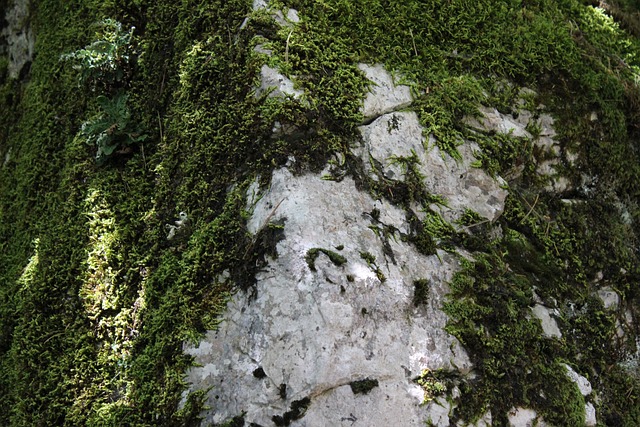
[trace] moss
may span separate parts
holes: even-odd
[[[380,268],[376,263],[376,257],[372,254],[365,251],[360,252],[360,257],[366,262],[369,267],[376,275],[376,276],[381,283],[383,283],[386,281],[386,277]]]
[[[413,382],[419,385],[423,389],[424,395],[422,404],[425,404],[446,393],[452,388],[456,375],[444,370],[439,370],[433,371],[428,369],[424,369],[419,376],[413,379]]]
[[[305,259],[311,271],[316,271],[315,265],[315,261],[320,254],[321,253],[325,254],[334,265],[340,266],[346,263],[347,259],[341,255],[335,252],[326,249],[320,248],[313,248],[308,250]]]
[[[360,103],[368,84],[356,63],[382,63],[412,88],[420,121],[436,138],[436,144],[455,159],[461,138],[478,143],[480,167],[509,178],[510,192],[499,226],[503,237],[489,224],[472,228],[474,258],[455,279],[447,308],[452,320],[448,328],[468,348],[479,376],[460,385],[463,395],[453,418],[473,419],[489,408],[499,424],[512,404],[531,406],[556,425],[578,425],[583,399],[565,378],[560,359],[575,360],[600,393],[598,412],[608,425],[638,425],[639,399],[630,374],[617,366],[629,350],[611,343],[616,319],[588,296],[601,285],[593,281],[601,271],[607,284],[619,288],[627,307],[638,307],[638,245],[639,119],[637,4],[629,0],[610,1],[600,9],[575,0],[514,2],[404,1],[291,0],[286,6],[298,8],[303,22],[282,30],[263,13],[251,13],[249,1],[176,2],[139,0],[114,2],[45,0],[35,5],[36,53],[27,84],[0,76],[0,128],[0,211],[5,219],[0,226],[0,398],[10,410],[0,414],[1,425],[116,425],[194,425],[205,393],[191,393],[183,410],[177,410],[185,386],[182,374],[192,361],[182,353],[183,340],[196,340],[204,330],[215,327],[229,295],[238,287],[250,288],[256,267],[275,251],[282,224],[269,224],[255,237],[246,231],[244,189],[255,175],[267,176],[294,155],[297,170],[320,170],[335,151],[345,154],[337,176],[359,173],[348,146],[359,137]],[[108,16],[133,27],[138,49],[127,86],[131,111],[149,135],[149,140],[99,171],[92,163],[90,149],[75,136],[96,95],[77,86],[77,74],[58,60],[60,56],[90,43],[94,24]],[[534,172],[537,154],[532,140],[469,131],[459,119],[474,114],[479,102],[511,114],[522,84],[537,91],[525,105],[555,115],[563,166],[574,188],[560,197],[574,199],[570,204],[545,191]],[[268,60],[296,79],[308,103],[255,98],[252,87],[264,58],[252,51],[257,33],[269,39],[274,56]],[[354,175],[360,187],[401,206],[432,204],[411,157],[400,160],[406,169],[406,182],[366,182]],[[462,239],[439,216],[429,213],[425,222],[411,220],[413,241],[425,255],[452,248]],[[526,319],[533,291],[563,311],[564,342],[545,339],[537,323]],[[163,229],[183,210],[192,218],[189,229],[169,242]],[[302,415],[310,401],[303,401],[276,420],[285,424]],[[273,120],[294,131],[291,136],[272,136]],[[368,262],[382,281],[384,276],[371,258]],[[568,162],[568,152],[578,152],[578,163]],[[584,311],[570,317],[570,302]]]
[[[367,378],[362,380],[353,381],[349,384],[353,393],[356,394],[366,394],[370,392],[374,388],[379,386],[379,383],[377,379],[371,379]]]
[[[290,410],[284,413],[282,416],[278,415],[274,415],[272,418],[273,423],[277,426],[287,426],[291,424],[291,422],[299,419],[303,417],[306,411],[310,405],[311,401],[309,397],[305,397],[305,398],[298,400],[293,401],[290,406]]]
[[[417,307],[428,302],[429,291],[431,284],[429,280],[425,279],[418,279],[413,282],[414,287],[414,291],[413,302],[414,306]]]

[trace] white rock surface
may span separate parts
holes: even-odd
[[[585,406],[585,426],[590,427],[597,426],[596,412],[595,408],[592,403],[588,402]]]
[[[578,387],[581,394],[585,396],[589,395],[592,391],[592,387],[589,381],[585,377],[580,375],[573,370],[570,366],[565,364],[564,366],[567,370],[567,374],[571,381],[575,383]]]
[[[30,11],[32,7],[29,0],[15,0],[9,2],[6,9],[4,19],[6,23],[0,34],[0,40],[5,38],[7,46],[7,52],[9,60],[8,69],[9,78],[17,78],[25,65],[32,60],[34,52],[35,40],[35,36],[29,24],[30,20]]]
[[[448,427],[450,424],[450,420],[449,416],[451,409],[451,405],[445,398],[440,397],[431,402],[428,406],[428,417],[427,419],[431,426],[438,427]]]
[[[537,163],[537,173],[548,178],[548,183],[546,187],[547,191],[564,192],[570,188],[570,182],[559,173],[561,149],[559,144],[554,138],[556,134],[553,117],[547,114],[542,114],[535,120],[531,112],[524,109],[520,110],[516,119],[512,114],[504,114],[493,108],[480,106],[479,111],[481,115],[479,118],[469,116],[464,118],[463,122],[472,128],[484,131],[492,131],[504,134],[510,134],[515,137],[531,138],[544,157]],[[540,129],[539,135],[533,136],[527,129],[527,125],[535,125]]]
[[[184,349],[202,366],[189,371],[188,380],[198,389],[213,387],[206,402],[216,411],[207,415],[207,422],[219,422],[245,412],[245,421],[271,426],[271,417],[285,413],[293,402],[309,396],[311,403],[304,416],[290,425],[296,426],[320,426],[423,425],[429,412],[420,404],[424,398],[422,389],[412,381],[424,369],[459,369],[464,373],[471,369],[468,357],[457,341],[443,330],[447,320],[440,307],[448,282],[458,267],[453,257],[446,253],[428,257],[419,254],[409,243],[389,239],[396,264],[383,253],[382,242],[370,228],[371,218],[365,214],[377,206],[385,220],[404,219],[403,213],[388,203],[374,200],[367,194],[358,191],[350,177],[338,182],[322,180],[320,175],[292,176],[285,168],[274,172],[270,189],[259,198],[250,191],[250,199],[258,200],[248,226],[253,233],[267,222],[285,218],[285,239],[277,244],[279,257],[258,274],[255,300],[250,293],[239,293],[233,297],[218,331],[209,333],[199,346]],[[346,257],[348,263],[335,266],[326,255],[320,254],[315,263],[316,272],[312,272],[304,259],[310,248],[325,248]],[[416,308],[413,304],[413,280],[427,279],[433,284],[428,302]],[[368,378],[378,380],[379,385],[366,394],[354,394],[348,383]],[[362,259],[360,252],[369,252],[377,258],[373,268]],[[379,267],[388,280],[380,283],[373,269]],[[260,380],[251,373],[261,367],[267,376]],[[286,399],[279,397],[279,384],[286,384]],[[398,228],[407,226],[400,223],[393,223]]]
[[[514,137],[522,137],[531,138],[531,134],[526,129],[526,124],[513,118],[511,115],[506,115],[501,113],[496,109],[483,106],[479,106],[479,110],[482,116],[478,118],[472,117],[466,117],[464,121],[467,125],[480,130],[493,131],[500,133],[507,134],[511,133]]]
[[[252,6],[254,10],[266,9],[270,11],[274,20],[280,25],[284,27],[289,27],[299,22],[300,20],[297,10],[289,8],[285,17],[284,13],[280,10],[270,8],[269,0],[253,0]]]
[[[296,99],[300,98],[304,92],[294,87],[294,83],[288,78],[275,69],[264,64],[261,69],[261,83],[260,87],[256,89],[255,96],[260,97],[264,92],[269,92],[269,97],[278,97],[282,98],[290,96]]]
[[[405,180],[404,169],[393,159],[399,157],[409,157],[415,154],[419,161],[418,170],[424,178],[423,182],[427,190],[433,194],[443,196],[447,202],[447,206],[442,208],[443,217],[451,222],[459,218],[467,208],[492,221],[502,213],[505,199],[508,193],[505,182],[500,178],[494,179],[481,169],[471,165],[476,160],[473,153],[479,149],[475,144],[465,143],[458,148],[463,160],[457,161],[439,150],[434,141],[425,142],[424,131],[415,112],[396,112],[382,115],[370,124],[359,127],[365,144],[354,150],[362,159],[366,172],[374,179],[378,179],[374,169],[377,165],[383,169],[379,171],[386,179]]]
[[[562,334],[557,325],[556,321],[550,316],[553,311],[540,304],[536,304],[532,309],[533,315],[540,320],[541,324],[544,334],[548,337],[552,337],[561,338]]]
[[[536,423],[537,419],[537,412],[531,409],[521,408],[515,408],[509,412],[508,417],[509,427],[530,427],[539,426],[540,424]]]
[[[602,288],[597,291],[597,296],[602,300],[603,304],[606,309],[612,309],[614,310],[618,308],[620,300],[619,296],[612,288],[607,286]]]
[[[381,115],[408,107],[413,100],[409,86],[404,85],[396,85],[392,75],[380,64],[371,65],[365,64],[359,64],[358,67],[373,84],[364,101],[363,110],[363,115],[366,122]]]

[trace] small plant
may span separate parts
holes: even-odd
[[[93,92],[99,87],[102,94],[98,96],[96,100],[102,111],[100,115],[83,123],[79,133],[86,143],[97,147],[96,160],[98,164],[103,164],[109,156],[118,149],[126,150],[134,143],[144,141],[147,137],[140,128],[131,122],[131,114],[127,106],[128,95],[124,93],[122,89],[125,79],[128,75],[128,65],[134,50],[131,45],[134,27],[124,31],[121,23],[112,19],[105,19],[97,24],[96,40],[89,45],[72,53],[62,55],[61,60],[74,62],[73,68],[81,72],[79,78],[81,83],[89,83]]]
[[[141,130],[131,122],[131,114],[126,104],[128,96],[122,92],[118,92],[112,100],[104,96],[98,96],[97,101],[103,111],[98,117],[87,121],[82,124],[79,135],[84,138],[86,143],[97,147],[96,160],[98,164],[103,164],[109,155],[119,148],[125,149],[135,143],[146,140],[147,135],[141,133]]]
[[[424,392],[424,398],[422,403],[425,404],[433,400],[437,397],[447,392],[446,375],[445,371],[439,370],[433,371],[429,369],[424,369],[419,376],[412,381],[420,386],[421,386]]]
[[[125,71],[132,54],[131,43],[135,26],[126,31],[122,29],[122,23],[112,19],[106,19],[97,24],[96,40],[84,48],[71,53],[62,55],[60,59],[74,62],[74,69],[81,71],[80,82],[102,83],[109,86],[122,81],[126,75]]]

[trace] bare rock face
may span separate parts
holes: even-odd
[[[20,73],[27,63],[31,62],[33,57],[35,41],[35,37],[33,32],[29,25],[30,19],[30,0],[15,0],[9,3],[4,18],[7,24],[2,30],[0,34],[0,55],[5,48],[8,55],[9,61],[7,69],[9,78],[14,79],[19,77]]]
[[[370,227],[372,223],[368,213],[377,207],[385,221],[403,221],[404,215],[399,209],[387,203],[373,200],[368,194],[358,191],[350,178],[335,182],[323,180],[320,175],[292,176],[285,168],[274,172],[270,189],[260,195],[248,225],[251,232],[258,232],[267,222],[284,220],[284,239],[277,244],[278,258],[270,260],[266,269],[258,274],[255,293],[237,293],[229,304],[226,316],[218,331],[211,331],[198,347],[185,348],[202,367],[191,369],[188,380],[199,388],[213,387],[207,402],[218,410],[207,419],[216,423],[244,413],[246,421],[269,426],[276,417],[290,417],[293,425],[307,426],[328,425],[419,425],[429,417],[429,407],[420,406],[425,392],[413,381],[423,369],[470,370],[470,362],[459,342],[443,330],[447,319],[440,307],[448,282],[457,268],[457,260],[445,253],[428,257],[420,254],[409,244],[393,238],[388,241],[392,254],[386,253],[383,242]],[[428,300],[416,306],[413,302],[415,280],[426,280],[431,284]],[[395,222],[390,224],[399,229],[407,225]],[[298,413],[304,405],[304,416]]]
[[[359,68],[371,82],[370,90],[364,101],[363,110],[363,114],[365,122],[387,113],[407,107],[412,103],[413,100],[409,86],[403,85],[396,85],[392,75],[380,64],[372,65],[364,64],[360,64]]]

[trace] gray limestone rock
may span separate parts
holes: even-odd
[[[0,34],[0,42],[4,39],[4,43],[0,43],[0,49],[6,44],[6,53],[9,59],[8,68],[8,77],[14,79],[19,77],[20,73],[26,64],[32,61],[35,43],[35,36],[29,24],[30,20],[30,0],[15,0],[10,1],[5,13],[4,19],[6,23]]]
[[[439,150],[433,139],[425,141],[424,131],[415,112],[394,112],[381,116],[368,125],[360,127],[364,145],[354,149],[355,153],[362,158],[365,170],[373,180],[377,180],[376,168],[386,179],[405,180],[405,172],[397,158],[416,156],[418,161],[418,170],[424,178],[423,182],[428,192],[445,197],[447,205],[440,208],[445,219],[452,222],[459,218],[468,208],[493,222],[503,211],[504,201],[508,193],[505,181],[498,177],[494,179],[483,170],[472,165],[475,160],[474,153],[478,148],[476,144],[466,143],[458,147],[462,160],[457,161]]]
[[[514,408],[508,415],[509,427],[530,427],[539,426],[542,425],[538,423],[536,411],[531,409],[521,408]]]
[[[619,295],[610,287],[605,287],[597,290],[597,296],[602,300],[603,304],[606,309],[613,309],[613,310],[617,309],[619,305],[620,299]]]
[[[459,266],[455,258],[444,252],[428,257],[420,254],[409,244],[397,239],[388,239],[394,257],[384,251],[382,240],[370,228],[371,218],[365,214],[377,206],[386,220],[399,229],[405,227],[403,212],[388,203],[373,200],[368,194],[358,191],[350,177],[338,182],[323,180],[320,175],[292,176],[286,168],[274,172],[270,188],[259,194],[255,185],[250,191],[249,200],[255,203],[248,227],[253,234],[271,221],[283,219],[285,238],[277,244],[278,259],[268,259],[268,265],[258,274],[255,292],[239,293],[232,298],[218,330],[209,332],[200,345],[184,347],[186,352],[193,355],[200,366],[189,370],[188,379],[195,389],[213,388],[206,402],[217,410],[205,420],[217,423],[244,412],[246,421],[270,426],[272,416],[281,416],[306,398],[311,399],[304,417],[291,423],[296,426],[351,425],[355,418],[363,425],[422,425],[429,413],[420,404],[424,398],[422,389],[412,381],[424,369],[458,369],[464,374],[471,369],[469,359],[457,340],[444,331],[447,318],[440,308],[449,281]],[[417,307],[413,304],[414,280],[427,279],[431,285],[428,301]],[[349,385],[366,379],[375,380],[377,385],[367,393],[354,393]],[[307,255],[315,248],[323,249],[311,263]],[[347,261],[341,265],[328,255],[337,254]],[[365,253],[376,259],[367,262]]]
[[[532,308],[532,312],[535,317],[540,320],[541,324],[544,334],[548,337],[552,337],[561,338],[562,334],[556,323],[555,319],[552,318],[551,315],[555,311],[549,309],[543,305],[537,304]]]
[[[283,98],[287,96],[290,96],[296,99],[300,98],[304,92],[294,87],[294,83],[288,78],[275,69],[264,64],[261,69],[261,86],[255,90],[255,96],[258,97],[267,92],[269,97],[276,97]]]
[[[568,377],[577,385],[580,392],[584,397],[592,393],[592,387],[589,381],[585,377],[580,375],[573,370],[569,365],[564,364],[565,368],[566,368]]]
[[[362,112],[365,120],[365,123],[381,115],[408,107],[413,100],[409,86],[403,85],[396,85],[392,75],[380,64],[373,65],[363,64],[359,64],[359,68],[365,75],[373,83],[364,101]]]

